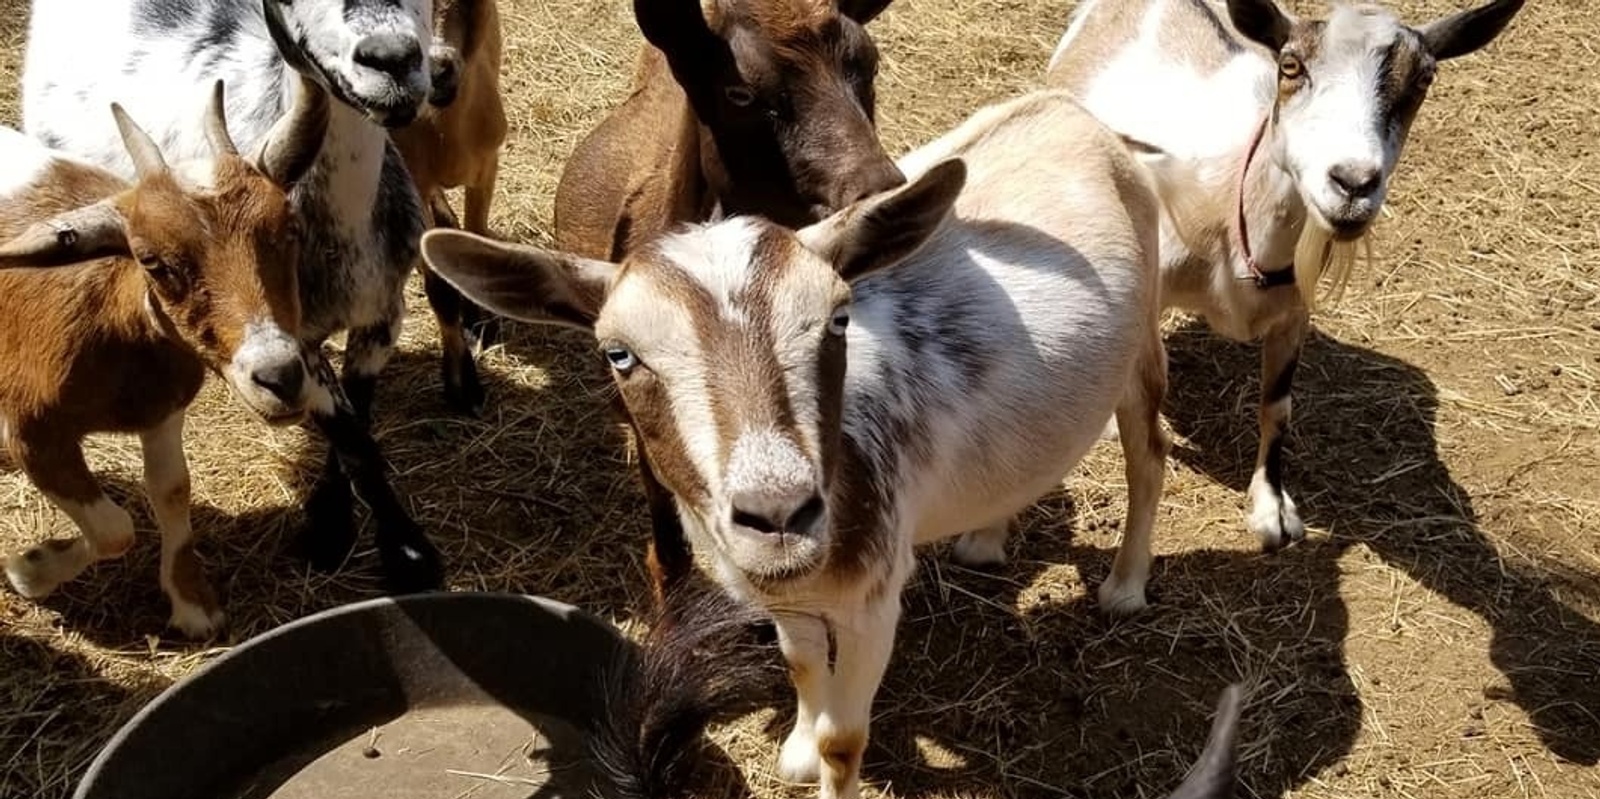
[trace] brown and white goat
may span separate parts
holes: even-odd
[[[429,55],[434,75],[429,100],[417,122],[390,132],[422,197],[427,226],[460,227],[442,190],[463,187],[465,230],[487,235],[490,208],[498,172],[499,153],[508,132],[500,86],[503,39],[496,0],[441,0],[435,3],[434,41]],[[443,348],[442,375],[446,398],[456,410],[476,416],[482,409],[485,395],[472,358],[473,339],[483,336],[484,345],[492,338],[492,319],[484,319],[479,309],[420,264],[426,295],[439,323]]]
[[[1412,28],[1389,11],[1370,5],[1336,5],[1326,19],[1296,19],[1269,0],[1226,0],[1226,14],[1207,0],[1087,0],[1079,5],[1050,63],[1047,82],[1074,91],[1091,112],[1130,142],[1152,174],[1164,205],[1161,222],[1163,305],[1198,313],[1215,330],[1235,341],[1262,340],[1258,452],[1250,487],[1247,526],[1269,551],[1304,537],[1304,524],[1283,483],[1283,448],[1290,420],[1292,383],[1320,280],[1340,291],[1349,274],[1356,248],[1378,216],[1412,122],[1434,78],[1437,62],[1471,53],[1492,41],[1523,5],[1523,0],[1498,0]]]
[[[434,269],[470,297],[509,317],[591,329],[611,366],[620,397],[697,553],[720,584],[772,611],[800,702],[796,725],[783,747],[779,770],[788,779],[817,779],[828,799],[856,796],[872,701],[889,659],[915,545],[959,535],[954,554],[969,564],[1003,561],[1009,519],[1061,483],[1114,415],[1121,428],[1129,488],[1125,539],[1098,594],[1103,611],[1123,614],[1145,607],[1151,538],[1169,444],[1157,418],[1167,382],[1158,316],[1158,205],[1142,171],[1118,139],[1063,92],[1035,94],[989,108],[899,162],[912,183],[874,196],[796,232],[752,215],[681,229],[635,249],[619,264],[444,231],[426,233],[421,248]]]
[[[634,0],[635,17],[650,46],[642,51],[630,96],[581,142],[564,169],[556,194],[554,214],[557,246],[580,256],[617,261],[676,224],[705,221],[726,214],[754,214],[791,228],[809,224],[864,196],[902,184],[904,178],[882,148],[875,126],[876,48],[863,26],[886,8],[890,0],[710,0]],[[649,561],[658,596],[693,566],[670,494],[655,479],[649,453],[641,447],[637,456],[654,529]]]
[[[54,150],[11,128],[0,133],[6,168],[0,195],[0,287],[0,434],[0,442],[37,487],[79,527],[79,537],[46,541],[6,560],[7,578],[23,596],[43,597],[99,560],[120,557],[134,541],[130,515],[105,496],[84,461],[82,439],[90,433],[138,433],[142,442],[145,485],[162,538],[159,580],[172,605],[171,624],[189,636],[206,637],[224,618],[193,551],[189,476],[182,445],[183,420],[209,369],[223,377],[250,410],[273,425],[298,422],[313,405],[330,405],[331,397],[313,391],[299,339],[296,222],[286,192],[314,160],[324,132],[285,116],[253,161],[239,156],[225,126],[220,80],[204,121],[215,158],[168,166],[155,142],[115,104],[113,113],[139,177],[132,187],[110,172]]]

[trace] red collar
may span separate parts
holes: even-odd
[[[1239,251],[1243,257],[1248,274],[1240,275],[1238,279],[1253,281],[1261,289],[1294,284],[1295,279],[1293,264],[1268,272],[1263,271],[1252,253],[1248,233],[1245,205],[1245,188],[1250,168],[1269,124],[1270,115],[1265,115],[1256,129],[1247,148],[1240,172],[1237,196],[1235,232]]]

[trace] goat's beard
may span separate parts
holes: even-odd
[[[1358,253],[1363,254],[1369,263],[1372,259],[1371,232],[1370,227],[1356,238],[1345,240],[1337,239],[1331,231],[1309,218],[1303,225],[1295,247],[1294,260],[1295,283],[1308,310],[1315,310],[1319,304],[1334,305],[1341,299],[1353,272]],[[1319,291],[1325,277],[1328,281],[1325,290]]]

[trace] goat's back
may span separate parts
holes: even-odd
[[[1131,371],[1156,328],[1158,211],[1151,188],[1118,139],[1064,92],[1041,92],[981,110],[958,129],[901,159],[901,170],[912,176],[949,157],[964,159],[969,177],[950,221],[905,265],[859,282],[855,288],[846,425],[858,436],[883,424],[873,413],[893,415],[918,438],[905,447],[923,478],[905,497],[921,519],[917,538],[927,540],[1001,520],[1049,489],[1092,445],[1125,393]]]
[[[116,175],[67,153],[47,147],[36,139],[12,128],[0,126],[0,242],[9,241],[33,224],[53,216],[103,200],[127,188],[128,184]]]

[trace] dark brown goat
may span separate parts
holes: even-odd
[[[757,214],[794,229],[811,223],[860,198],[903,184],[904,178],[883,149],[876,132],[874,82],[879,54],[864,28],[891,0],[714,0],[704,8],[699,0],[634,0],[636,20],[649,45],[641,54],[631,95],[581,142],[562,174],[555,200],[556,239],[561,249],[586,257],[619,261],[635,247],[679,223],[704,221],[718,215]],[[669,494],[660,486],[641,450],[638,460],[654,526],[650,565],[658,598],[666,585],[686,575],[693,564]]]
[[[435,38],[429,55],[433,70],[433,92],[419,120],[391,134],[422,197],[427,226],[460,227],[443,194],[443,189],[464,187],[464,229],[487,235],[490,207],[498,170],[499,153],[508,132],[499,79],[502,60],[502,35],[496,0],[441,0],[435,4]],[[426,294],[440,327],[443,350],[442,374],[446,399],[458,411],[476,416],[482,409],[484,394],[471,353],[473,337],[486,346],[492,337],[492,318],[485,318],[481,310],[431,273],[419,258]]]

